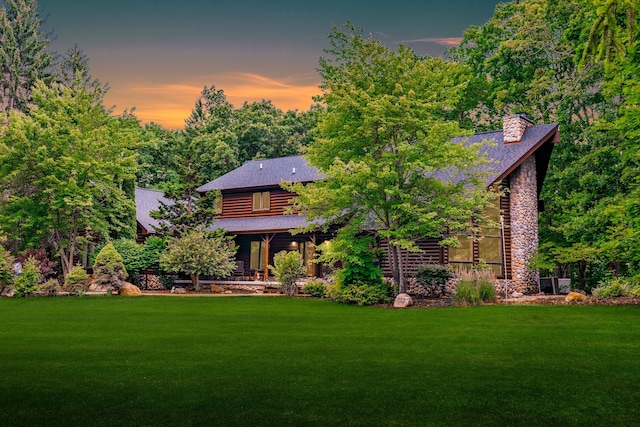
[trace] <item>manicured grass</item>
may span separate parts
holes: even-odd
[[[556,426],[577,425],[638,425],[640,410],[640,308],[588,306],[493,306],[473,308],[402,310],[351,307],[324,301],[278,298],[63,297],[58,298],[0,299],[0,426],[64,425],[105,426],[180,425],[299,426],[524,425]]]

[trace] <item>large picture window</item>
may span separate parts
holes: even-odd
[[[266,210],[270,210],[270,192],[266,191],[267,192],[257,192],[253,193],[253,211]]]
[[[452,247],[448,247],[448,256],[449,264],[455,268],[457,266],[470,267],[479,263],[484,263],[497,276],[503,276],[503,253],[501,231],[499,228],[480,227],[478,238],[475,242],[471,235],[462,235],[458,236],[461,245],[456,248]],[[483,216],[498,224],[500,221],[500,211],[498,202],[496,201],[485,210]]]

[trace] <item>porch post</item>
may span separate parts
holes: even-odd
[[[313,277],[317,277],[317,265],[315,260],[316,248],[316,237],[315,233],[311,235],[310,234],[309,238],[313,245],[311,253],[312,259],[311,276]]]
[[[266,235],[262,236],[262,238],[265,243],[265,259],[264,280],[268,282],[269,274],[269,266],[268,262],[269,258],[269,251],[270,241],[274,238],[276,234],[275,233],[271,235]]]

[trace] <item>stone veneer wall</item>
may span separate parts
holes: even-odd
[[[538,248],[538,210],[536,164],[535,156],[531,156],[512,173],[510,188],[511,218],[511,227],[512,279],[515,291],[526,293],[538,293],[538,286],[539,272],[529,269],[528,262]]]

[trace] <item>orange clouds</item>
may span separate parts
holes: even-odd
[[[213,83],[216,88],[224,90],[228,100],[237,108],[245,102],[259,101],[263,99],[271,100],[275,106],[283,110],[296,109],[306,111],[313,102],[312,97],[320,92],[318,87],[319,78],[316,74],[298,75],[281,78],[273,78],[257,74],[245,73],[228,73],[201,77],[202,81],[175,83],[113,82],[105,100],[106,105],[116,104],[116,114],[125,108],[135,106],[135,113],[142,123],[154,122],[170,129],[178,129],[184,127],[184,121],[190,114],[196,100],[205,85],[210,87]]]
[[[459,45],[462,40],[462,37],[451,37],[447,38],[425,38],[409,40],[404,40],[400,43],[432,43],[440,45],[449,46],[455,46]]]

